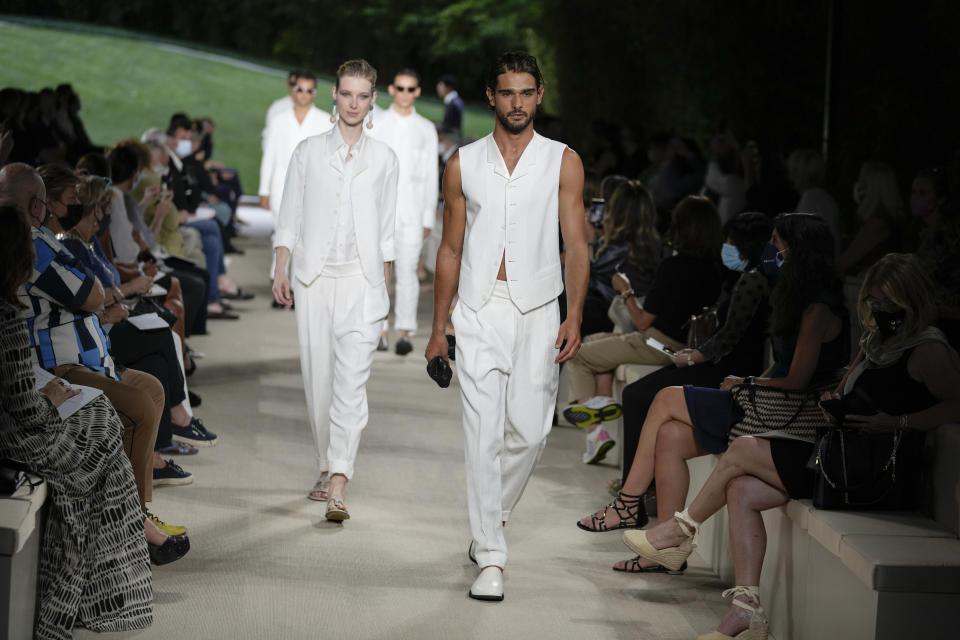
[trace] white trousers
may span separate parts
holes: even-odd
[[[366,388],[379,336],[380,321],[369,323],[363,321],[364,298],[372,289],[363,276],[359,260],[341,265],[327,265],[321,275],[307,286],[294,277],[293,285],[302,374],[309,417],[314,437],[318,473],[326,471],[352,477],[361,433],[369,419]]]
[[[559,309],[556,300],[523,314],[510,300],[505,282],[497,281],[493,297],[477,312],[462,302],[456,306],[453,317],[456,334],[456,364],[461,391],[466,463],[467,496],[471,534],[476,543],[476,555],[480,568],[492,565],[505,567],[507,551],[502,526],[518,501],[539,458],[551,428],[558,388],[559,366],[553,362],[558,352],[554,347],[559,327]]]
[[[418,227],[416,236],[402,237],[398,234],[395,243],[396,254],[394,264],[396,281],[394,301],[394,328],[398,330],[406,330],[413,334],[417,331],[417,313],[420,289],[417,268],[423,244],[422,235],[422,227]],[[387,323],[384,323],[383,330],[387,330]]]

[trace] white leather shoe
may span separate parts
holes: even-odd
[[[480,574],[474,582],[470,589],[469,596],[474,599],[489,601],[501,601],[504,599],[503,588],[503,575],[501,570],[494,566],[489,566],[482,569]]]

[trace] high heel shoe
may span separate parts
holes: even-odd
[[[628,531],[623,534],[623,541],[632,551],[645,558],[663,566],[672,571],[679,571],[695,547],[694,537],[699,524],[692,520],[686,511],[675,513],[674,518],[682,531],[687,537],[680,545],[657,550],[647,539],[646,531]]]
[[[751,612],[750,626],[735,636],[729,636],[718,631],[698,636],[698,640],[767,640],[769,632],[769,623],[760,604],[758,586],[736,586],[723,592],[721,597],[733,596],[732,604]],[[735,599],[739,596],[745,596],[757,605]]]

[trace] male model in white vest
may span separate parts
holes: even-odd
[[[535,134],[532,120],[544,94],[541,76],[535,58],[523,52],[508,52],[499,57],[488,74],[486,94],[496,116],[494,133],[461,149],[447,162],[443,183],[444,203],[442,241],[437,257],[433,327],[425,358],[447,357],[446,316],[455,291],[461,296],[452,317],[456,333],[456,359],[463,408],[468,506],[472,538],[468,553],[481,569],[468,594],[477,600],[503,600],[503,572],[507,557],[503,528],[538,460],[553,422],[560,363],[573,357],[579,349],[582,311],[588,275],[588,259],[583,230],[583,166],[577,154],[563,144]],[[557,299],[566,281],[567,317],[561,325]],[[565,241],[565,278],[561,277],[558,225]]]
[[[329,131],[298,143],[287,171],[274,245],[276,256],[273,290],[275,300],[289,307],[296,299],[296,320],[306,401],[316,447],[317,481],[307,497],[327,503],[326,518],[341,521],[350,517],[344,502],[344,489],[353,473],[360,435],[368,420],[366,388],[382,322],[389,312],[387,285],[394,248],[398,165],[395,154],[387,145],[364,134],[363,124],[375,99],[376,70],[365,60],[351,60],[340,66],[333,92],[338,123]],[[292,287],[286,268],[292,258]]]
[[[407,355],[413,348],[409,338],[417,329],[417,311],[419,292],[417,268],[424,239],[428,236],[434,224],[438,199],[438,136],[434,124],[417,113],[414,104],[421,92],[419,75],[413,69],[403,69],[397,72],[388,90],[393,99],[391,107],[378,113],[375,127],[370,131],[373,136],[387,143],[396,154],[399,164],[397,223],[395,236],[396,254],[394,269],[396,280],[394,303],[394,326],[398,335],[394,351],[399,355]],[[387,322],[383,327],[379,348],[386,351]]]

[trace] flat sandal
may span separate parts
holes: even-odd
[[[350,518],[347,508],[342,499],[343,498],[330,497],[327,502],[327,508],[325,516],[327,520],[337,522],[345,520]]]
[[[588,527],[578,520],[577,525],[580,529],[593,532],[611,531],[619,529],[640,528],[646,525],[648,521],[647,513],[642,508],[642,495],[636,496],[619,492],[617,498],[606,506],[600,511],[591,516],[591,523]],[[605,520],[608,511],[612,509],[617,515],[620,521],[614,526],[608,526]],[[618,501],[622,506],[618,507]]]

